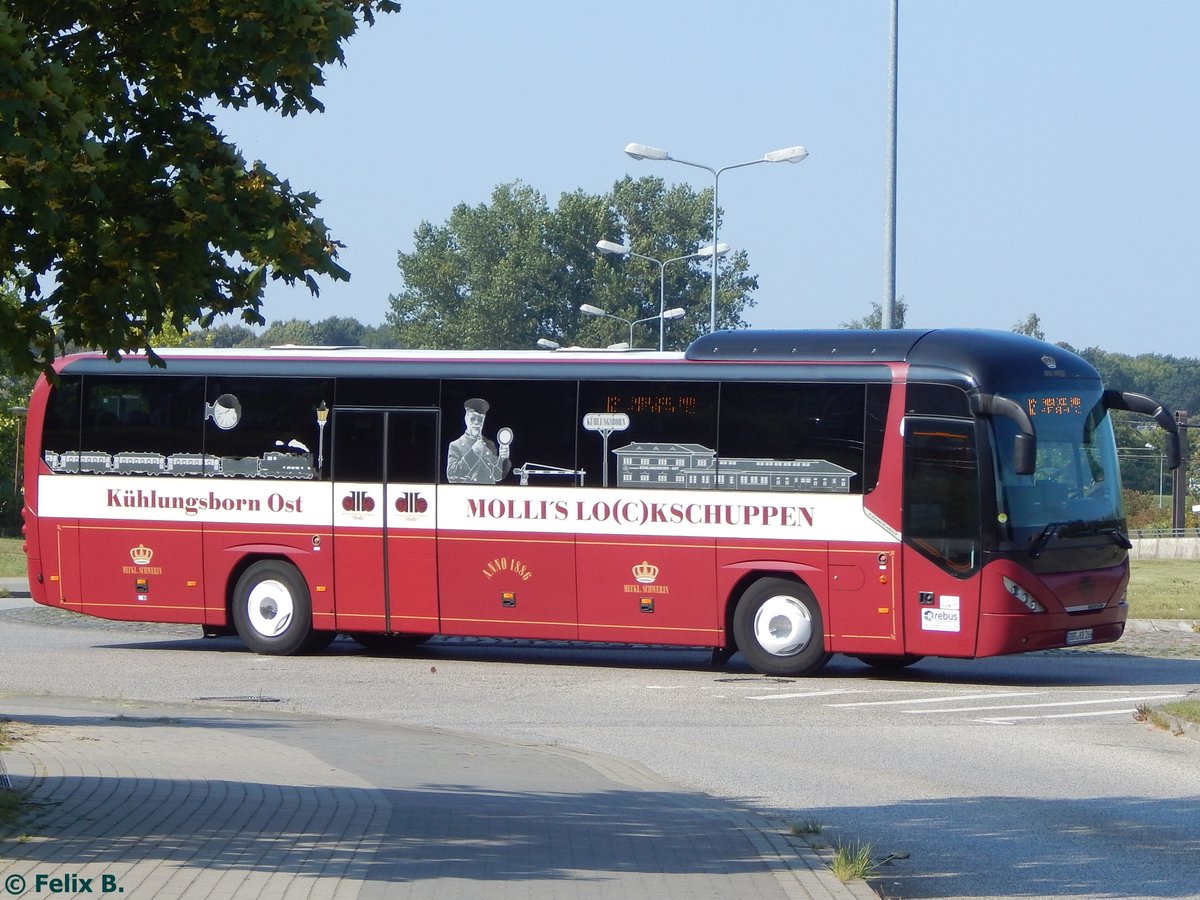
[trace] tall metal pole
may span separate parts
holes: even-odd
[[[659,352],[663,351],[665,344],[665,321],[663,314],[665,311],[665,269],[666,263],[662,261],[658,261],[660,272],[660,300],[659,323]]]
[[[1159,508],[1161,509],[1164,504],[1163,500],[1164,480],[1164,465],[1165,455],[1160,448],[1159,453],[1159,483],[1158,492]]]
[[[713,172],[714,179],[713,198],[713,209],[712,246],[714,251],[712,257],[710,322],[709,333],[716,332],[718,286],[718,255],[716,251],[718,240],[718,187],[720,174],[724,169],[709,170]]]
[[[1180,465],[1173,471],[1172,492],[1171,528],[1180,534],[1185,525],[1186,505],[1188,490],[1188,463],[1190,458],[1189,439],[1189,418],[1186,410],[1176,410],[1175,420],[1178,427],[1181,456]]]
[[[897,103],[898,59],[898,12],[899,0],[891,0],[889,75],[889,103],[888,126],[889,153],[886,184],[885,219],[885,260],[884,293],[882,308],[882,329],[891,329],[895,327],[896,292],[895,283],[896,249],[896,180],[897,158]]]
[[[13,490],[16,495],[20,496],[21,486],[20,482],[22,446],[22,425],[27,412],[27,408],[20,406],[12,406],[8,411],[16,418],[16,435],[14,461]]]

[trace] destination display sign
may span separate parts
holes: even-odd
[[[1030,417],[1042,415],[1058,416],[1081,415],[1085,413],[1084,399],[1078,395],[1059,395],[1040,395],[1030,396],[1026,401],[1028,413]]]

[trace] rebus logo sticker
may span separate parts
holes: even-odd
[[[943,595],[938,598],[938,608],[925,608],[921,609],[921,627],[923,631],[954,632],[961,632],[960,611],[960,596]]]

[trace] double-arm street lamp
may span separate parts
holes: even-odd
[[[632,349],[634,345],[634,339],[633,334],[635,325],[650,321],[680,318],[685,315],[685,310],[681,308],[675,308],[664,311],[658,315],[632,320],[609,313],[593,305],[584,304],[579,307],[580,311],[587,315],[614,319],[626,323],[629,328],[629,338],[628,347]]]
[[[712,247],[718,247],[718,192],[719,178],[722,173],[729,170],[758,164],[784,162],[797,163],[808,157],[808,152],[804,146],[795,146],[767,152],[762,158],[718,168],[673,157],[665,150],[637,143],[630,143],[625,148],[624,152],[635,160],[669,161],[705,170],[712,174],[714,180],[712,226]],[[710,332],[716,330],[718,274],[717,259],[715,255],[712,260],[710,326]]]
[[[659,350],[665,349],[665,319],[670,317],[665,316],[665,271],[666,265],[673,262],[697,258],[706,258],[714,255],[713,246],[707,246],[694,253],[663,260],[659,260],[633,251],[629,246],[606,240],[601,240],[595,246],[604,254],[631,256],[654,263],[660,268],[660,279]],[[716,246],[715,256],[720,257],[726,255],[730,249],[728,244],[723,243]]]

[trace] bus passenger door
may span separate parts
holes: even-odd
[[[333,426],[335,614],[338,630],[350,632],[431,633],[438,631],[436,548],[436,444],[438,413],[433,410],[334,409]]]
[[[905,651],[910,654],[957,657],[974,657],[979,623],[981,549],[980,494],[974,422],[970,420],[910,417],[905,420],[904,448],[903,545],[903,602],[905,622]]]

